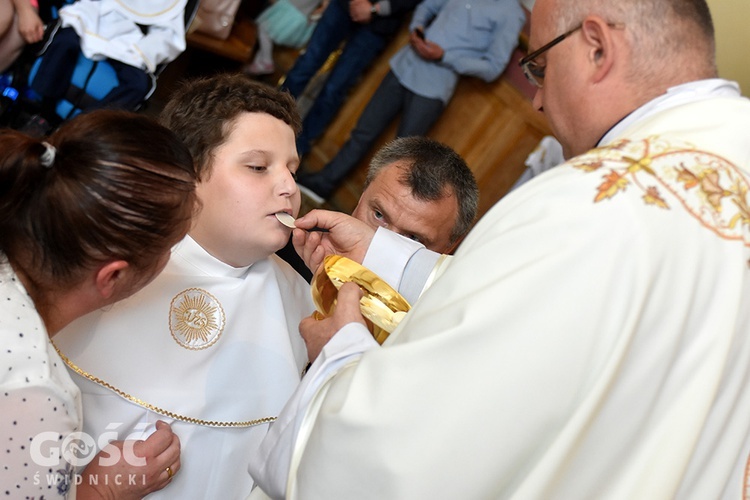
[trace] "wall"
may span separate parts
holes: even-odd
[[[748,20],[750,20],[750,2],[746,0],[707,0],[714,19],[716,33],[717,47],[717,61],[720,77],[735,80],[739,82],[745,96],[750,96],[750,58],[747,51],[750,47],[750,30],[748,26]]]

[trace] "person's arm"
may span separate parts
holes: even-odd
[[[630,343],[617,335],[642,309],[643,303],[628,304],[649,281],[643,269],[645,252],[633,255],[638,224],[628,219],[627,210],[614,214],[611,204],[593,208],[587,190],[575,189],[571,183],[557,182],[545,190],[538,182],[534,192],[518,191],[501,212],[495,209],[475,227],[443,275],[428,289],[382,347],[366,351],[354,362],[338,367],[299,413],[296,436],[283,444],[291,477],[278,477],[280,498],[290,483],[300,499],[334,498],[369,497],[404,498],[417,489],[425,497],[465,495],[474,475],[495,488],[473,491],[479,497],[513,484],[520,472],[534,467],[534,459],[550,447],[583,397],[604,402],[607,384],[597,384],[597,376],[618,365],[620,349]],[[548,199],[561,198],[566,210],[549,210]],[[618,227],[601,239],[602,229]],[[602,283],[613,285],[602,294]]]
[[[411,20],[409,24],[409,31],[413,32],[417,27],[425,29],[439,12],[447,0],[424,0],[416,6]]]
[[[362,262],[363,266],[367,267],[398,291],[410,304],[414,304],[425,288],[428,282],[434,280],[437,262],[443,262],[442,255],[424,248],[421,244],[400,235],[384,228],[378,228]]]
[[[311,270],[317,269],[326,255],[335,254],[347,257],[369,268],[402,294],[411,304],[418,298],[429,279],[434,279],[435,275],[433,271],[438,261],[443,262],[441,255],[425,249],[423,245],[381,227],[376,231],[355,218],[339,212],[320,210],[313,210],[296,221],[298,229],[294,230],[293,242],[296,250]],[[329,232],[306,231],[314,227],[325,228]]]
[[[359,306],[359,299],[363,293],[356,284],[348,283],[343,285],[338,295],[338,304],[332,317],[318,320],[311,317],[304,319],[300,325],[300,331],[305,339],[312,364],[277,419],[270,427],[268,432],[254,456],[250,461],[249,472],[258,486],[271,497],[281,499],[286,498],[286,484],[293,458],[292,452],[298,439],[305,411],[330,379],[342,369],[356,362],[365,351],[380,348],[365,325]]]
[[[73,432],[79,431],[75,408],[68,408],[71,400],[65,397],[61,388],[50,384],[28,386],[17,385],[13,387],[3,386],[2,391],[3,421],[0,425],[0,440],[5,446],[3,450],[3,467],[0,467],[0,484],[18,498],[39,498],[52,492],[57,493],[59,484],[66,491],[73,487],[75,468],[64,460],[62,446]]]
[[[525,14],[519,9],[516,15],[509,15],[502,11],[498,11],[492,42],[488,47],[446,49],[440,63],[451,68],[458,74],[477,77],[487,82],[493,81],[500,76],[505,69],[518,42],[518,37],[525,21]],[[469,36],[477,37],[481,36],[480,30],[471,30]]]
[[[18,17],[18,30],[25,42],[29,44],[38,42],[42,40],[44,33],[44,24],[31,4],[29,0],[12,0]]]

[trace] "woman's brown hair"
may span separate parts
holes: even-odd
[[[145,116],[123,111],[101,110],[81,115],[64,124],[44,142],[13,130],[0,130],[0,249],[11,264],[24,272],[38,289],[47,290],[78,284],[85,271],[103,262],[122,259],[138,270],[151,269],[166,251],[186,234],[195,209],[196,197],[195,191],[196,177],[189,151],[172,132]]]

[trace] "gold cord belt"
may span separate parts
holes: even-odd
[[[189,423],[212,427],[217,427],[244,428],[267,423],[275,421],[277,417],[265,417],[253,420],[236,422],[234,421],[221,421],[205,420],[181,415],[161,408],[143,401],[86,372],[73,363],[70,359],[63,354],[56,345],[52,342],[53,346],[61,358],[69,368],[79,375],[101,386],[114,392],[125,399],[146,409],[164,416]]]

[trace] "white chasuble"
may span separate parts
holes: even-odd
[[[143,437],[153,432],[156,420],[168,421],[181,441],[181,469],[167,488],[153,494],[148,498],[241,498],[249,492],[253,482],[247,473],[249,455],[298,383],[308,357],[298,329],[299,321],[314,310],[308,284],[289,265],[273,256],[245,268],[233,268],[213,258],[188,236],[174,249],[167,267],[153,282],[132,297],[80,319],[58,334],[54,340],[83,393],[84,429],[95,441]]]
[[[313,389],[298,391],[287,408],[310,407],[307,412],[282,412],[261,448],[266,458],[283,458],[253,471],[259,484],[272,496],[303,499],[576,499],[741,499],[748,488],[745,472],[750,454],[750,214],[748,195],[750,172],[750,101],[740,97],[707,99],[674,107],[634,124],[610,143],[536,177],[500,201],[477,224],[436,279],[381,348],[369,349],[330,379],[308,406]],[[293,454],[284,456],[273,443],[284,443],[290,431],[298,437]],[[317,361],[304,379],[327,380]],[[291,458],[290,478],[274,472]],[[353,323],[340,332],[344,339],[362,328]]]

